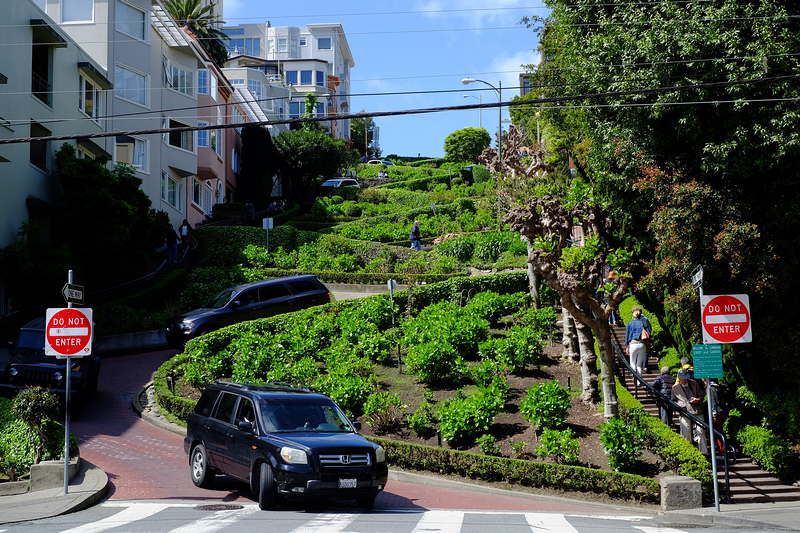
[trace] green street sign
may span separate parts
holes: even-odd
[[[720,344],[706,344],[702,345],[693,345],[692,352],[694,372],[695,378],[710,379],[719,379],[723,377],[722,348]]]

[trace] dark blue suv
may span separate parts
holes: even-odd
[[[302,389],[279,384],[247,385],[219,381],[207,386],[188,421],[184,449],[188,455],[192,481],[199,487],[208,487],[218,472],[249,483],[252,492],[258,495],[260,509],[273,509],[279,496],[289,500],[313,500],[325,498],[353,499],[362,507],[369,508],[373,506],[377,494],[385,488],[388,472],[383,448],[359,435],[360,423],[350,421],[340,408],[327,396]]]

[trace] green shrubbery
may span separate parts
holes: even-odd
[[[560,386],[557,380],[535,384],[528,389],[526,397],[520,403],[520,409],[526,420],[532,424],[536,429],[555,428],[562,427],[568,416],[571,402],[570,397],[570,392]]]
[[[505,404],[505,395],[497,386],[491,386],[487,388],[482,388],[468,397],[458,393],[456,398],[442,402],[438,412],[440,420],[440,434],[445,441],[456,444],[475,439],[478,436],[489,432],[496,415],[501,412]]]
[[[628,424],[620,418],[616,418],[606,421],[601,427],[600,441],[609,457],[609,465],[617,471],[632,469],[641,455],[644,446],[645,434],[638,426]]]
[[[541,445],[536,448],[536,454],[550,459],[559,464],[569,464],[578,462],[579,452],[579,442],[573,430],[569,429],[562,430],[548,429],[544,429],[541,436]]]
[[[737,433],[737,439],[744,454],[750,456],[756,463],[767,471],[785,479],[790,474],[789,461],[789,447],[787,441],[765,427],[745,426]]]

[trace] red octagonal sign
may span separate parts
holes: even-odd
[[[749,297],[745,294],[736,294],[734,295],[715,295],[701,296],[701,310],[704,344],[737,343],[752,342],[751,324],[749,308]]]
[[[92,309],[86,308],[67,308],[65,309],[48,309],[46,315],[45,346],[45,354],[60,357],[81,357],[91,354],[92,326]]]

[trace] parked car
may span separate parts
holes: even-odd
[[[356,187],[360,188],[359,183],[355,179],[349,178],[335,178],[324,181],[321,185],[323,187],[333,187],[337,188],[342,187]]]
[[[253,494],[257,493],[260,509],[273,509],[278,499],[311,501],[325,498],[354,499],[362,507],[372,507],[378,493],[385,489],[388,475],[384,449],[358,434],[360,423],[351,421],[328,396],[281,384],[247,385],[219,381],[207,386],[188,419],[184,450],[188,456],[191,479],[198,487],[209,487],[217,474],[224,474],[248,483]]]
[[[244,284],[225,289],[199,308],[171,318],[166,329],[166,337],[169,345],[179,347],[192,338],[235,323],[262,318],[324,304],[330,303],[330,292],[315,275],[298,275],[276,278]]]
[[[0,370],[0,396],[13,397],[22,390],[34,386],[46,387],[63,401],[66,393],[66,359],[59,359],[54,356],[45,355],[45,335],[46,319],[41,317],[32,320],[20,328],[16,340],[8,343],[9,356]],[[70,404],[72,412],[77,412],[85,402],[94,397],[97,390],[101,361],[99,355],[91,354],[86,356],[71,358],[70,385]]]
[[[396,165],[392,162],[387,160],[383,160],[375,159],[374,160],[370,160],[369,159],[368,164],[382,164],[388,166],[394,166]]]

